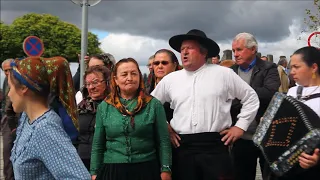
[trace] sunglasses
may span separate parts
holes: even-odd
[[[169,63],[169,61],[155,61],[154,60],[153,65],[157,66],[161,63],[163,65],[168,65]]]

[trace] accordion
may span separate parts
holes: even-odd
[[[313,153],[313,150],[320,144],[320,117],[309,107],[303,103],[291,97],[281,93],[276,93],[273,97],[253,137],[254,144],[259,147],[262,153],[269,165],[271,170],[278,176],[283,176],[299,164],[298,159],[299,155],[303,152],[308,153]]]

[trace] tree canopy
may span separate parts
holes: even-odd
[[[305,23],[308,27],[309,31],[319,31],[320,27],[320,0],[314,0],[313,5],[313,9],[306,9],[306,13],[307,17],[304,20]]]
[[[26,56],[23,50],[22,44],[25,38],[32,35],[39,37],[43,41],[45,50],[42,56],[45,57],[62,56],[66,58],[70,62],[77,62],[78,58],[77,54],[81,53],[81,30],[76,26],[72,24],[65,22],[61,20],[56,16],[48,14],[41,14],[31,13],[22,16],[14,20],[12,24],[9,25],[2,22],[0,22],[0,59],[2,61],[8,58],[20,58]],[[102,52],[99,47],[100,43],[98,39],[97,35],[93,34],[90,31],[88,34],[88,53],[93,54],[100,53]]]

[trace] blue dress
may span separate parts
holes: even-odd
[[[72,144],[71,140],[65,131],[61,119],[53,110],[49,110],[30,124],[28,116],[24,112],[21,116],[18,128],[17,129],[17,136],[11,152],[11,159],[13,166],[15,179],[22,180],[42,180],[61,179],[88,180],[92,178],[78,155],[76,150]]]

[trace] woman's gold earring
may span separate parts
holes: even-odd
[[[312,79],[316,79],[316,74],[314,72],[312,75]]]

